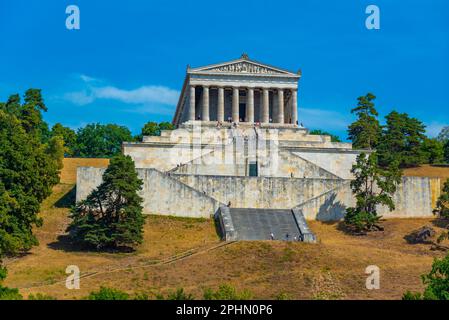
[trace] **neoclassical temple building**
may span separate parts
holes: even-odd
[[[231,121],[235,123],[243,122],[252,123],[298,125],[298,82],[301,76],[300,72],[296,73],[260,63],[249,59],[244,53],[239,59],[224,63],[216,64],[198,68],[188,68],[182,91],[174,118],[174,123],[179,124],[189,121],[200,120],[204,122],[220,122]]]
[[[332,142],[330,136],[312,135],[301,125],[301,114],[298,110],[298,84],[301,74],[251,60],[245,53],[239,59],[198,68],[188,68],[173,120],[176,130],[162,131],[160,136],[146,136],[139,142],[124,142],[122,147],[123,153],[132,157],[143,184],[144,213],[151,214],[190,217],[214,217],[219,223],[223,240],[261,240],[265,239],[315,241],[315,237],[307,225],[307,220],[337,221],[343,218],[347,208],[355,204],[350,185],[352,178],[351,167],[360,153],[367,150],[354,150],[350,143]],[[380,207],[380,211],[385,218],[430,217],[440,190],[439,178],[404,177],[394,197],[396,209],[392,212]],[[83,199],[101,183],[104,169],[82,167],[77,170],[77,201]],[[327,128],[323,119],[322,130]]]

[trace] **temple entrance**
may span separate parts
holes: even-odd
[[[244,103],[240,103],[239,106],[239,119],[241,119],[241,121],[246,121],[246,104]]]
[[[258,166],[257,162],[250,162],[249,165],[249,176],[252,177],[257,177],[258,175]]]

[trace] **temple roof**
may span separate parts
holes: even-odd
[[[302,75],[300,71],[294,72],[276,67],[250,59],[247,54],[244,53],[239,59],[234,60],[206,66],[196,68],[192,68],[188,67],[187,74],[223,74],[244,75],[267,76],[285,76],[298,78]]]

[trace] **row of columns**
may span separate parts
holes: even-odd
[[[262,105],[260,121],[262,123],[269,123],[269,88],[263,88],[262,101]],[[246,116],[246,121],[252,123],[254,122],[254,88],[248,88],[247,91]],[[273,122],[278,123],[284,123],[284,89],[277,89],[278,95],[278,106],[276,114],[274,116]],[[210,121],[209,110],[209,86],[202,86],[203,90],[202,101],[202,121]],[[232,121],[237,123],[239,120],[239,99],[240,99],[238,87],[233,87],[232,104]],[[217,121],[224,122],[224,88],[219,86],[218,91]],[[195,120],[195,107],[196,103],[195,98],[195,86],[190,86],[189,116],[189,120]],[[297,122],[297,90],[292,88],[292,103],[291,122],[296,125]]]

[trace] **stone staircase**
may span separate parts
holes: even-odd
[[[274,240],[289,241],[293,241],[316,242],[315,235],[310,231],[304,218],[300,212],[295,212],[288,209],[257,209],[221,207],[216,216],[220,223],[224,240],[230,241],[239,240],[270,240],[273,233]]]

